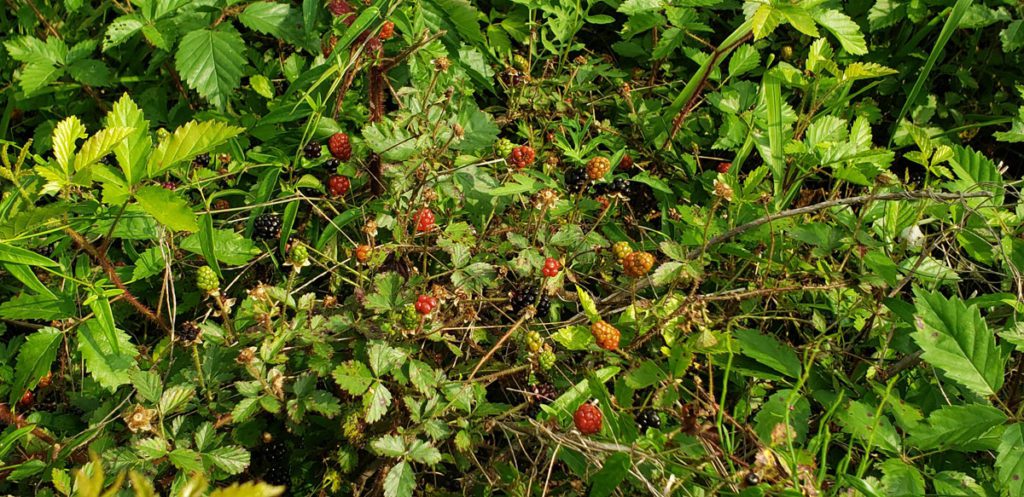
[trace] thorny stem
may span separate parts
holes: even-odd
[[[484,364],[486,364],[494,354],[522,324],[526,321],[528,314],[524,314],[520,319],[513,324],[510,328],[495,344],[477,364],[469,376],[468,380],[473,380],[476,374]]]

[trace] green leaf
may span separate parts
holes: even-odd
[[[369,345],[367,353],[370,366],[374,373],[378,378],[383,376],[400,366],[405,362],[407,355],[403,350],[392,347],[381,341],[374,341]]]
[[[738,329],[733,331],[733,336],[740,342],[740,349],[743,354],[776,371],[792,378],[799,378],[802,367],[801,361],[792,347],[788,347],[772,337],[760,334],[756,331],[747,329]]]
[[[595,302],[588,292],[581,287],[577,286],[577,293],[584,311],[591,322],[598,322],[601,318],[596,306]]]
[[[415,440],[410,445],[408,449],[408,458],[413,461],[423,464],[431,465],[435,465],[441,462],[442,458],[441,452],[429,442],[421,440]]]
[[[594,341],[593,335],[587,327],[578,325],[564,327],[551,335],[551,339],[558,343],[568,350],[587,350]]]
[[[365,419],[367,423],[373,423],[381,419],[386,413],[392,401],[392,394],[382,383],[377,382],[363,398],[364,408],[366,412]]]
[[[107,65],[101,61],[93,59],[87,59],[74,62],[66,68],[73,79],[87,86],[102,87],[111,86],[115,79],[115,75]]]
[[[925,482],[924,478],[918,470],[913,466],[899,459],[892,458],[887,460],[881,464],[881,468],[883,475],[881,481],[884,493],[888,496],[899,497],[923,497],[925,494]]]
[[[238,17],[241,22],[253,30],[279,38],[296,45],[302,45],[302,32],[298,27],[301,23],[300,14],[289,5],[267,1],[251,3]]]
[[[260,482],[248,482],[246,483],[236,483],[226,488],[218,489],[209,494],[209,497],[276,497],[282,495],[285,491],[287,487],[283,486],[275,486]]]
[[[161,413],[165,417],[179,411],[195,396],[195,387],[191,385],[177,385],[166,389],[160,398],[159,405],[159,409]]]
[[[136,388],[137,393],[140,398],[148,402],[154,403],[159,400],[163,390],[163,386],[161,378],[157,373],[150,371],[133,371],[130,376],[132,385]]]
[[[389,311],[396,310],[402,302],[399,295],[399,291],[402,283],[401,278],[397,273],[387,272],[375,276],[374,281],[374,285],[375,291],[366,297],[365,308],[380,311]]]
[[[1013,21],[1005,28],[1001,31],[999,36],[1002,43],[1003,52],[1012,52],[1024,47],[1024,20],[1017,19]]]
[[[630,456],[624,452],[616,452],[605,459],[601,468],[590,480],[591,491],[590,492],[590,497],[607,497],[613,494],[615,491],[628,475],[631,464]]]
[[[730,59],[728,68],[729,76],[735,78],[748,72],[758,67],[760,63],[760,59],[759,54],[755,48],[749,44],[744,44],[737,48]]]
[[[923,351],[923,359],[942,370],[946,375],[979,395],[988,396],[994,395],[1003,384],[1005,358],[995,343],[995,334],[989,329],[976,306],[968,306],[958,297],[947,299],[937,292],[927,293],[915,288],[916,321],[915,325],[916,331],[911,336]]]
[[[136,193],[136,197],[143,209],[160,222],[175,231],[198,231],[199,227],[195,213],[191,209],[186,199],[172,191],[157,185],[149,185],[139,189]]]
[[[811,410],[810,402],[802,396],[789,389],[776,391],[761,408],[755,417],[755,431],[764,443],[771,445],[781,442],[781,446],[786,446],[790,441],[784,436],[788,433],[793,435],[793,444],[803,444],[808,430]],[[773,441],[773,434],[782,434],[783,438],[777,441]],[[787,428],[781,431],[777,429],[780,424]]]
[[[995,465],[998,470],[998,480],[1008,492],[1011,497],[1024,497],[1024,424],[1016,423],[1006,428],[1003,435],[997,451]]]
[[[214,253],[217,260],[230,265],[240,265],[248,263],[254,257],[259,254],[260,250],[251,239],[246,238],[239,233],[232,230],[215,229],[211,230],[211,239]],[[206,255],[201,245],[201,233],[196,233],[182,240],[180,248],[199,255]]]
[[[203,460],[209,464],[212,464],[227,473],[231,475],[239,474],[247,468],[250,462],[250,453],[243,448],[238,446],[224,446],[202,454]]]
[[[130,371],[137,367],[135,358],[138,354],[127,333],[119,329],[114,329],[115,344],[109,341],[108,334],[101,323],[93,319],[87,321],[78,328],[78,349],[84,359],[86,368],[92,378],[102,387],[112,392],[119,386],[131,383]]]
[[[385,435],[372,441],[370,446],[374,453],[381,456],[395,458],[402,456],[406,453],[406,446],[403,438],[397,435]]]
[[[625,375],[626,384],[631,388],[635,390],[639,390],[650,386],[661,381],[667,377],[666,373],[653,361],[649,360],[645,360],[636,368]]]
[[[146,120],[142,111],[126,92],[114,105],[106,117],[106,125],[112,128],[116,127],[133,129],[126,140],[117,144],[113,150],[119,165],[129,186],[133,186],[143,179],[145,174],[146,159],[151,150],[152,142],[149,133],[150,123]]]
[[[858,55],[862,55],[868,52],[864,37],[859,27],[849,16],[838,10],[827,9],[815,13],[814,17],[816,22],[834,35],[838,40],[844,49],[851,54]]]
[[[22,70],[20,77],[20,85],[23,91],[28,95],[33,95],[61,77],[65,70],[49,63],[39,62],[28,63]]]
[[[125,42],[137,33],[143,28],[144,24],[136,15],[127,15],[116,18],[108,25],[104,36],[102,49],[104,52]]]
[[[444,20],[451,24],[455,29],[463,38],[471,43],[482,47],[486,42],[481,28],[478,22],[479,12],[471,3],[465,0],[430,0],[429,3],[435,5],[442,15]]]
[[[111,152],[127,137],[135,131],[133,128],[114,127],[105,129],[98,132],[83,143],[75,158],[74,170],[79,171],[96,163],[102,158]]]
[[[68,178],[72,171],[71,167],[77,140],[86,138],[86,130],[84,126],[76,116],[71,116],[59,122],[53,132],[52,141],[53,151],[58,163]]]
[[[351,395],[355,396],[362,395],[369,387],[373,382],[374,378],[368,367],[361,362],[352,360],[344,363],[340,365],[333,371],[332,375],[339,387]]]
[[[413,471],[409,464],[404,461],[401,461],[389,469],[383,483],[384,497],[412,497],[415,481]]]
[[[245,129],[217,121],[209,121],[201,122],[191,121],[176,129],[173,134],[161,140],[151,157],[148,166],[148,171],[150,178],[156,176],[180,161],[190,160],[200,154],[205,153],[240,134]]]
[[[923,451],[928,451],[940,448],[965,451],[994,449],[995,447],[979,447],[973,443],[994,428],[1002,425],[1007,419],[1005,414],[1000,410],[990,406],[975,404],[960,406],[944,406],[930,413],[925,424],[919,425],[910,431],[910,436],[907,443]]]
[[[244,56],[245,44],[240,35],[234,32],[203,29],[189,32],[179,43],[175,58],[176,67],[189,86],[217,107],[222,109],[226,107],[229,94],[240,85],[242,74],[247,62]]]
[[[877,447],[887,453],[892,454],[898,453],[901,447],[900,438],[888,417],[883,414],[876,416],[876,409],[858,401],[850,401],[846,409],[839,412],[839,421],[845,432],[849,433],[866,447]]]
[[[10,404],[15,404],[25,392],[33,389],[41,378],[49,372],[52,363],[56,357],[63,335],[59,330],[49,327],[45,327],[28,336],[18,351],[17,361],[11,386],[9,398]]]
[[[182,448],[178,448],[168,454],[169,461],[176,467],[184,471],[193,472],[200,472],[204,470],[200,454],[192,450]]]
[[[31,266],[48,267],[58,266],[58,263],[46,257],[26,249],[0,242],[0,261],[4,262]]]

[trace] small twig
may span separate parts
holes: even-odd
[[[522,315],[519,320],[514,323],[511,327],[485,355],[478,363],[469,376],[468,380],[473,380],[476,374],[484,364],[486,364],[494,354],[508,339],[526,320],[529,313]]]

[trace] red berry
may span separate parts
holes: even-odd
[[[366,245],[360,245],[356,248],[355,255],[358,262],[365,263],[369,258],[371,254],[371,250],[370,246]]]
[[[39,389],[40,388],[45,388],[49,387],[52,381],[52,372],[47,372],[45,376],[41,377],[37,385]]]
[[[33,393],[30,391],[26,391],[20,399],[19,398],[18,405],[19,407],[26,408],[32,404],[33,400]]]
[[[555,277],[558,273],[561,268],[560,262],[556,259],[550,257],[545,260],[544,266],[542,270],[543,275],[547,277]]]
[[[342,21],[348,26],[351,26],[355,19],[355,15],[354,14],[355,10],[346,0],[331,0],[328,4],[328,8],[334,17],[343,17]]]
[[[633,158],[627,152],[621,159],[619,164],[619,168],[623,170],[628,170],[633,167],[634,163]]]
[[[573,418],[575,426],[582,434],[587,435],[595,434],[601,431],[602,423],[602,413],[595,405],[588,403],[584,403],[576,411]]]
[[[422,208],[415,214],[416,230],[418,232],[424,232],[432,230],[434,228],[435,218],[434,213],[428,208]]]
[[[339,175],[333,175],[329,178],[327,187],[332,196],[337,197],[345,195],[350,190],[350,181],[347,177]]]
[[[328,141],[328,148],[333,157],[341,161],[350,161],[352,149],[349,137],[347,134],[338,132],[332,135]]]
[[[162,182],[161,186],[166,189],[169,190],[174,190],[177,188],[177,184],[175,182],[171,181],[164,181],[166,182]]]
[[[511,165],[517,169],[522,169],[533,163],[535,159],[535,152],[533,148],[526,145],[522,145],[514,148],[507,160]]]
[[[390,39],[394,36],[394,30],[395,26],[393,22],[389,21],[385,21],[381,27],[379,34],[379,40],[386,41]]]
[[[716,168],[718,172],[722,174],[726,174],[730,169],[732,165],[731,162],[720,162],[717,166]]]
[[[417,300],[414,306],[417,312],[423,315],[427,315],[436,307],[437,303],[436,298],[426,295],[420,295]]]

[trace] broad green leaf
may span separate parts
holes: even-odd
[[[615,452],[605,459],[600,470],[590,479],[591,489],[589,497],[607,497],[613,494],[628,475],[632,464],[629,454],[622,452]]]
[[[254,257],[259,254],[260,250],[251,239],[243,237],[240,233],[231,230],[213,229],[211,233],[211,241],[216,259],[224,263],[232,265],[240,265],[248,263]],[[206,255],[201,245],[201,235],[197,233],[184,239],[180,244],[181,248],[198,255]]]
[[[583,308],[585,313],[592,323],[601,319],[600,315],[597,309],[595,302],[588,292],[580,286],[577,286],[577,293],[579,297],[580,303]]]
[[[163,384],[159,375],[151,371],[136,371],[130,374],[132,386],[134,386],[139,397],[147,402],[154,403],[158,401],[163,391]]]
[[[238,446],[222,446],[208,452],[202,453],[202,458],[207,464],[211,464],[231,475],[238,474],[245,470],[248,466],[250,462],[250,453],[243,448]]]
[[[29,250],[0,242],[0,261],[9,263],[20,264],[31,266],[50,267],[58,266],[58,263],[46,257]]]
[[[229,94],[240,85],[243,70],[247,64],[245,56],[245,43],[238,33],[229,31],[217,31],[206,29],[199,29],[186,34],[180,41],[175,57],[175,62],[177,69],[188,85],[218,108],[226,107]]]
[[[25,392],[33,389],[41,378],[49,372],[51,365],[55,358],[64,334],[55,328],[45,327],[29,335],[19,349],[14,374],[13,382],[10,389],[9,401],[13,406]]]
[[[752,28],[755,40],[759,40],[768,36],[781,24],[784,19],[783,15],[768,3],[761,3],[755,12],[752,18]]]
[[[816,22],[834,35],[838,40],[843,48],[848,52],[855,55],[862,55],[868,52],[866,43],[858,25],[848,16],[842,12],[837,10],[827,9],[815,13],[814,18]]]
[[[183,448],[177,448],[168,454],[169,461],[177,468],[188,472],[200,472],[204,470],[200,454],[192,450]]]
[[[876,408],[858,401],[850,401],[846,409],[838,411],[839,421],[845,432],[850,433],[863,446],[877,447],[887,453],[892,454],[898,453],[901,447],[900,437],[888,417],[884,414],[876,415]]]
[[[114,149],[115,156],[129,186],[133,186],[143,179],[145,175],[146,159],[151,150],[152,142],[149,133],[150,123],[146,120],[142,111],[129,96],[126,92],[113,106],[106,118],[106,126],[111,127],[133,128],[125,141],[116,145]]]
[[[96,319],[90,319],[78,328],[78,349],[84,359],[86,368],[91,378],[95,380],[99,385],[112,392],[119,386],[130,383],[130,371],[137,367],[135,359],[138,353],[129,336],[123,330],[115,329],[114,334],[118,343],[116,345],[109,342],[108,333]]]
[[[486,42],[481,28],[478,22],[480,14],[474,5],[466,0],[429,0],[429,3],[435,5],[443,15],[445,20],[453,26],[458,34],[467,41],[482,47]]]
[[[915,289],[916,320],[913,338],[923,351],[923,359],[942,370],[946,375],[979,395],[988,396],[994,395],[1003,385],[1005,357],[996,345],[994,333],[989,329],[976,306],[967,306],[958,296],[948,299],[936,292],[928,293]]]
[[[765,444],[787,446],[789,442],[788,433],[794,444],[802,444],[805,440],[809,425],[811,410],[810,402],[804,397],[787,388],[773,394],[761,408],[755,417],[755,430],[759,437]],[[781,436],[780,440],[773,440],[773,436]],[[781,424],[783,429],[778,429]]]
[[[61,77],[64,73],[64,69],[46,62],[34,62],[28,64],[21,70],[20,79],[20,85],[23,91],[28,95],[33,95]]]
[[[921,497],[925,496],[925,480],[916,467],[896,458],[887,460],[880,465],[883,475],[881,482],[885,495],[895,497]]]
[[[1003,51],[1009,53],[1017,50],[1024,46],[1024,20],[1017,19],[1013,21],[1005,28],[999,34],[1002,45]]]
[[[107,27],[103,40],[103,50],[104,52],[125,42],[142,29],[145,24],[134,14],[119,17],[113,20]]]
[[[896,74],[898,71],[876,63],[870,62],[853,62],[846,66],[843,72],[842,79],[849,81],[853,81],[865,79],[871,79]]]
[[[370,446],[374,453],[385,457],[396,458],[405,454],[406,450],[406,446],[403,438],[397,435],[385,435],[372,441]]]
[[[794,349],[783,344],[776,339],[753,330],[743,329],[733,330],[733,335],[740,344],[740,349],[743,354],[776,371],[792,378],[799,378],[802,367],[801,362]]]
[[[9,37],[3,44],[11,58],[19,62],[26,63],[38,62],[42,59],[50,62],[56,64],[60,62],[50,52],[45,43],[41,40],[32,36]]]
[[[370,367],[378,378],[382,377],[403,364],[407,357],[406,352],[400,349],[392,347],[381,341],[374,341],[369,345],[367,353]]]
[[[143,209],[160,222],[175,231],[198,231],[199,227],[195,213],[191,209],[186,199],[170,190],[157,185],[149,185],[139,189],[136,193],[136,197]]]
[[[760,63],[760,56],[756,49],[751,44],[744,44],[736,49],[729,61],[728,71],[731,78],[735,78],[744,74],[758,67]]]
[[[293,44],[302,45],[302,33],[298,27],[301,23],[300,14],[289,5],[268,1],[251,3],[238,17],[241,22],[253,30],[279,38]]]
[[[86,129],[79,119],[75,116],[71,116],[59,122],[54,130],[52,138],[53,151],[58,163],[67,177],[70,177],[72,171],[71,167],[77,140],[86,138]]]
[[[973,443],[994,428],[1002,425],[1006,420],[1006,415],[1000,410],[990,406],[974,404],[959,406],[944,406],[930,413],[925,424],[921,424],[911,430],[907,443],[923,451],[927,451],[942,448],[966,451],[992,449],[996,447],[980,447]]]
[[[355,396],[362,395],[374,381],[374,377],[368,367],[361,362],[353,360],[344,363],[340,365],[334,370],[332,375],[339,386],[348,393]]]
[[[392,393],[381,383],[377,381],[363,397],[363,403],[366,414],[365,419],[367,423],[374,423],[382,418],[386,413],[392,401]]]
[[[412,468],[407,462],[402,461],[389,468],[383,483],[384,497],[412,497],[415,485],[415,480]]]
[[[1024,497],[1024,424],[1016,423],[1007,427],[1003,434],[1002,439],[997,451],[995,465],[998,470],[998,480],[1008,492],[1011,497]]]
[[[165,417],[177,412],[185,406],[195,395],[195,387],[191,385],[176,385],[165,390],[161,396],[158,406],[161,413]]]
[[[191,121],[176,129],[173,134],[161,140],[156,149],[151,156],[148,165],[149,176],[154,177],[180,161],[190,160],[199,154],[209,152],[216,147],[240,134],[245,129],[217,121],[209,121],[201,122]]]
[[[423,464],[431,465],[435,465],[441,462],[442,458],[441,452],[429,442],[421,440],[415,440],[408,446],[408,458],[413,461]]]
[[[96,163],[122,143],[127,137],[135,131],[133,128],[115,127],[105,129],[98,132],[83,143],[75,158],[74,170],[78,171],[88,167]]]

